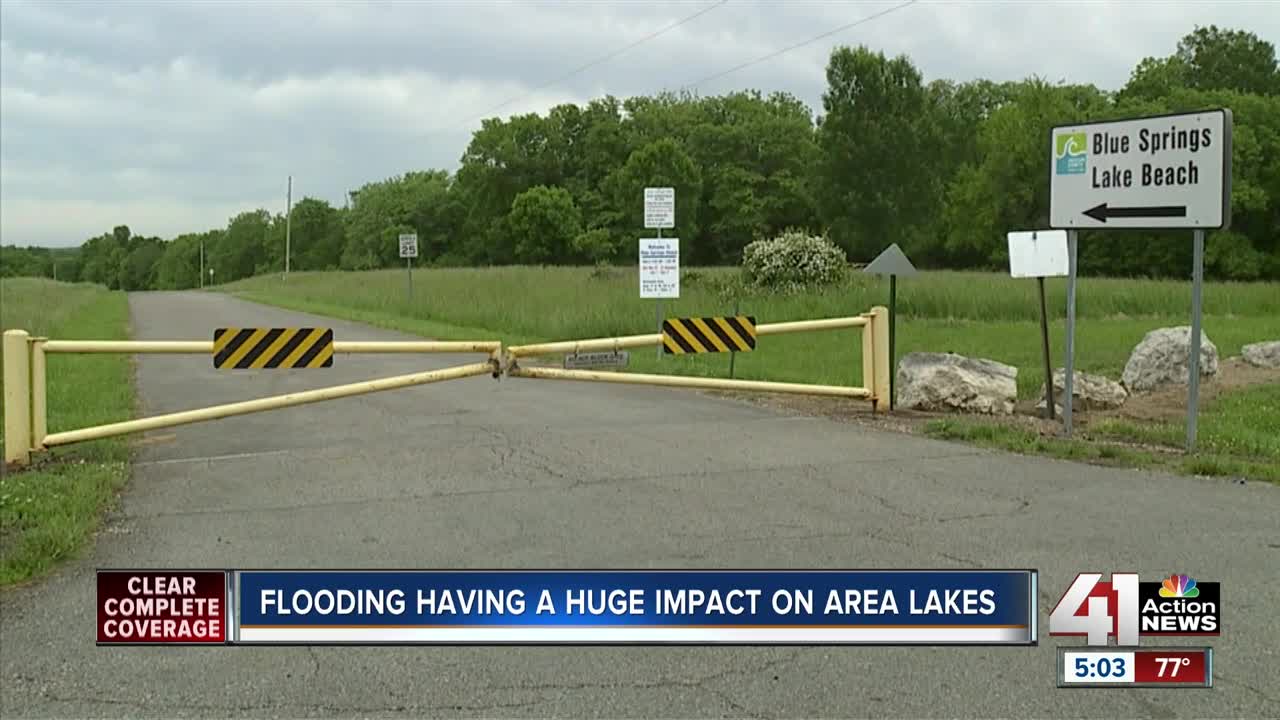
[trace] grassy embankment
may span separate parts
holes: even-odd
[[[655,332],[655,301],[639,301],[634,269],[510,268],[415,270],[412,302],[407,297],[404,270],[357,273],[298,273],[283,282],[278,275],[249,279],[222,288],[249,299],[444,339],[497,338],[506,344]],[[998,360],[1019,367],[1019,397],[1033,399],[1043,383],[1036,283],[996,273],[929,272],[899,282],[897,352],[946,351]],[[1082,278],[1078,284],[1077,368],[1118,379],[1128,355],[1147,331],[1158,327],[1189,324],[1190,283],[1178,281]],[[887,301],[887,280],[857,273],[838,286],[802,295],[780,296],[737,288],[731,268],[686,269],[682,278],[682,298],[664,303],[665,316],[728,314],[736,306],[762,323],[855,314]],[[1280,481],[1280,448],[1263,438],[1240,442],[1237,433],[1280,424],[1280,412],[1268,391],[1242,390],[1204,408],[1201,427],[1207,453],[1174,469],[1269,476]],[[782,335],[762,339],[756,352],[737,356],[736,378],[843,384],[861,383],[859,331]],[[1280,289],[1273,283],[1207,283],[1204,292],[1204,329],[1224,357],[1238,355],[1243,344],[1280,337]],[[957,419],[942,420],[926,429],[936,435],[1018,450],[1132,464],[1153,464],[1149,453],[1071,443],[1061,447],[1029,430]],[[633,351],[629,370],[725,376],[729,361],[723,354],[658,359],[653,352]],[[1180,447],[1182,426],[1103,423],[1098,439]],[[1065,279],[1048,280],[1048,306],[1060,316],[1065,305]],[[1050,323],[1054,358],[1061,357],[1065,322]]]
[[[34,457],[32,469],[4,473],[0,481],[0,587],[16,583],[45,572],[57,562],[74,554],[93,533],[104,510],[127,479],[128,450],[124,440],[112,439],[73,446]],[[33,334],[64,339],[126,339],[129,313],[125,294],[94,286],[24,278],[0,280],[0,325],[5,329],[24,329]],[[48,359],[48,407],[50,432],[118,421],[130,417],[134,400],[129,357],[121,355],[51,355]]]

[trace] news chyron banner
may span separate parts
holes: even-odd
[[[231,570],[199,571],[99,570],[97,603],[99,644],[480,645],[627,645],[631,644],[740,645],[863,644],[910,645],[1034,645],[1037,641],[1037,572],[1033,570],[944,571],[794,570],[598,570],[587,571]]]

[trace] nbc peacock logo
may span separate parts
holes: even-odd
[[[1183,574],[1174,574],[1163,580],[1159,595],[1166,598],[1195,598],[1200,595],[1200,591],[1195,580],[1187,575]]]

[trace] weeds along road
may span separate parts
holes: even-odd
[[[153,432],[138,444],[132,482],[94,547],[47,579],[0,595],[0,716],[442,715],[777,716],[1254,716],[1275,714],[1280,696],[1272,681],[1280,646],[1273,581],[1280,554],[1276,525],[1280,494],[1272,487],[1116,470],[1014,456],[772,411],[686,391],[492,378],[486,376]],[[95,648],[94,567],[498,568],[1039,568],[1041,645],[1034,648],[697,648]],[[1150,579],[1176,571],[1224,583],[1224,635],[1216,641],[1213,691],[1055,690],[1055,639],[1047,636],[1047,614],[1077,571],[1137,571]],[[150,355],[137,359],[140,412],[153,414],[473,361],[473,356],[338,356],[332,370],[242,373],[216,372],[206,357]],[[131,296],[134,336],[143,339],[208,339],[216,326],[332,326],[338,339],[398,339],[393,333],[200,293],[146,293]]]

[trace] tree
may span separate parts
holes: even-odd
[[[1019,84],[1013,91],[1010,101],[993,112],[979,128],[975,140],[977,161],[964,164],[948,184],[943,212],[944,248],[950,261],[960,267],[1001,266],[1007,262],[1007,246],[1003,239],[1008,230],[1045,227],[1048,220],[1048,175],[1045,168],[1045,144],[1052,126],[1097,116],[1106,105],[1106,97],[1093,86],[1058,86],[1034,79]]]
[[[709,254],[709,248],[699,246],[695,240],[698,236],[703,181],[700,169],[693,161],[682,144],[669,138],[650,143],[632,153],[623,167],[612,173],[606,182],[613,206],[618,209],[617,222],[614,235],[620,242],[624,238],[639,238],[641,233],[653,233],[644,229],[643,214],[643,195],[645,187],[673,187],[675,193],[676,237],[682,238],[682,255],[698,263]],[[638,252],[638,245],[631,246]]]
[[[398,262],[398,246],[393,235],[388,243],[387,231],[392,228],[416,229],[419,222],[425,223],[433,241],[428,248],[433,252],[442,243],[441,230],[434,222],[447,198],[449,179],[447,173],[440,171],[414,172],[365,185],[352,193],[353,201],[345,219],[345,245],[340,261],[343,269],[367,269],[390,266]]]
[[[293,206],[291,214],[292,253],[291,266],[297,270],[333,270],[339,267],[345,239],[345,233],[339,211],[323,200],[306,197]]]
[[[177,237],[166,245],[163,253],[157,263],[155,285],[156,289],[185,289],[199,287],[199,261],[200,245],[202,238],[200,234],[188,233]]]
[[[1189,86],[1201,90],[1227,90],[1262,95],[1280,94],[1280,68],[1278,68],[1274,45],[1249,32],[1223,29],[1211,24],[1209,27],[1198,27],[1191,33],[1183,37],[1179,43],[1174,57],[1185,67]]]
[[[1148,57],[1143,59],[1132,73],[1129,81],[1118,94],[1119,100],[1152,100],[1165,97],[1177,90],[1188,86],[1188,78],[1190,71],[1184,60],[1176,55],[1166,58]]]
[[[514,260],[522,264],[550,264],[565,263],[571,259],[572,243],[581,231],[581,214],[567,190],[558,187],[536,186],[516,196],[507,220],[508,229],[514,245]]]
[[[129,243],[130,247],[120,268],[119,285],[121,289],[129,291],[150,290],[156,287],[157,266],[165,251],[165,243],[159,237],[133,237]]]
[[[841,47],[832,53],[827,69],[828,88],[823,97],[825,115],[820,121],[818,141],[821,152],[817,165],[819,209],[833,239],[856,259],[869,259],[895,241],[910,249],[907,240],[921,230],[938,207],[940,181],[930,167],[939,145],[927,120],[928,98],[918,70],[905,55],[891,59],[870,49]]]
[[[260,209],[238,214],[229,223],[223,235],[212,251],[206,246],[207,266],[216,269],[216,282],[228,282],[251,276],[266,258],[265,244],[271,219],[267,210]]]

